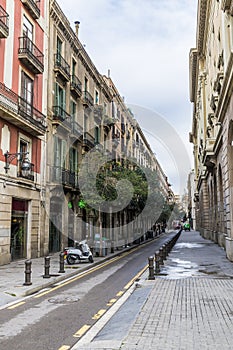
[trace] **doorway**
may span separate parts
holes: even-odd
[[[12,200],[12,204],[11,227],[11,245],[10,243],[11,259],[13,261],[19,259],[26,258],[27,251],[26,248],[27,241],[28,219],[28,201],[14,198]]]

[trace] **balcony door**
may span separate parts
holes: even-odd
[[[31,52],[32,52],[33,48],[33,26],[31,22],[30,22],[26,16],[24,16],[23,19],[23,37],[25,38],[24,41],[24,48],[25,48]]]
[[[12,198],[12,203],[11,226],[11,247],[10,245],[11,253],[11,259],[14,260],[25,258],[26,258],[26,247],[27,239],[28,217],[28,201],[21,199],[16,198]]]
[[[32,113],[33,99],[33,81],[28,75],[23,72],[22,71],[21,86],[21,92],[22,104],[24,108],[24,112],[29,115],[33,114]]]

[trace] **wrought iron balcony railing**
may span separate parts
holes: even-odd
[[[83,146],[88,146],[89,148],[93,148],[95,144],[95,140],[93,136],[89,133],[88,132],[84,132],[83,139]]]
[[[44,69],[44,56],[43,54],[28,37],[24,36],[19,38],[19,42],[18,57],[23,63],[25,65],[30,68],[33,73],[35,74],[39,74],[43,73]]]
[[[45,133],[46,127],[46,117],[37,109],[30,104],[23,98],[19,96],[10,89],[5,86],[4,84],[0,83],[0,116],[4,119],[15,125],[19,126],[28,132],[34,135],[40,135]]]
[[[64,126],[70,128],[71,130],[71,118],[70,114],[69,114],[60,106],[53,106],[53,121],[57,122],[61,125],[63,124]]]
[[[78,137],[82,135],[83,131],[83,127],[77,122],[76,121],[72,121],[72,133]]]
[[[0,6],[0,38],[6,38],[9,34],[9,16],[5,10],[4,10],[2,6]]]
[[[71,91],[75,92],[78,96],[81,96],[82,94],[82,84],[80,80],[74,75],[72,75],[71,78],[71,82],[70,87]]]
[[[21,0],[21,1],[28,10],[33,18],[36,19],[38,19],[40,16],[40,7],[39,9],[40,0]]]
[[[84,91],[83,94],[83,105],[89,107],[93,106],[94,104],[94,99],[91,94],[87,91]]]
[[[62,56],[60,53],[56,53],[54,56],[54,61],[55,59],[54,66],[54,70],[59,73],[62,78],[66,81],[69,81],[70,79],[70,66],[67,62]]]
[[[64,186],[73,187],[73,188],[75,187],[77,182],[76,179],[77,176],[76,176],[75,172],[73,172],[67,169],[60,166],[52,166],[50,176],[51,174],[51,181],[57,183],[61,184]]]
[[[40,112],[39,110],[34,107],[29,103],[22,97],[19,96],[18,99],[18,111],[19,115],[20,115],[32,123],[39,127],[44,129],[44,132],[46,127],[46,122],[45,115]]]

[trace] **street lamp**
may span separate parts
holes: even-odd
[[[5,165],[4,170],[5,168],[5,173],[7,174],[10,167],[9,167],[11,163],[15,158],[19,156],[23,158],[21,166],[22,175],[25,177],[30,173],[31,169],[31,164],[28,159],[28,158],[24,157],[30,152],[23,152],[13,153],[9,153],[8,151],[4,154],[5,160]]]

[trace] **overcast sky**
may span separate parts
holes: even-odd
[[[161,165],[172,184],[172,188],[175,193],[183,193],[187,181],[180,173],[180,158],[184,162],[185,178],[193,166],[192,147],[188,140],[188,134],[191,130],[192,118],[192,106],[189,100],[189,49],[196,46],[196,36],[197,0],[57,0],[74,29],[74,21],[80,21],[79,38],[100,73],[106,74],[110,68],[111,77],[118,89],[120,94],[125,97],[125,101],[132,109],[152,147]],[[168,137],[174,139],[173,145],[161,138],[156,126],[156,121],[170,132]],[[179,149],[175,154],[172,148],[177,144]],[[154,114],[154,119],[152,123],[148,118],[153,118]]]

